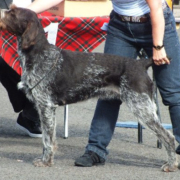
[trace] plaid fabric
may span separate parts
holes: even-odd
[[[46,11],[45,15],[44,13],[38,15],[43,27],[47,27],[50,23],[58,23],[58,31],[56,41],[56,46],[63,49],[68,49],[73,51],[77,51],[90,52],[94,49],[101,43],[105,40],[106,36],[106,32],[100,29],[104,23],[109,21],[109,17],[89,17],[91,18],[83,17],[67,17],[51,16]],[[0,41],[0,54],[4,59],[17,73],[21,75],[22,74],[22,70],[18,59],[16,38],[14,35],[10,34],[6,31],[2,31]]]

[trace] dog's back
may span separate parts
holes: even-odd
[[[74,52],[67,50],[62,50],[61,52],[59,64],[60,69],[57,69],[57,72],[53,73],[50,77],[54,79],[54,81],[50,81],[51,85],[50,86],[53,92],[54,96],[59,97],[58,104],[66,103],[68,104],[87,99],[98,95],[105,96],[108,98],[114,98],[119,97],[119,89],[123,76],[128,80],[128,86],[141,93],[144,92],[149,92],[149,88],[152,88],[152,83],[151,83],[146,71],[148,67],[152,64],[152,60],[148,59],[140,60],[137,61],[133,59],[100,53],[88,53]],[[139,81],[136,81],[138,77]],[[135,81],[131,79],[136,79]],[[151,87],[148,85],[151,84]],[[153,94],[149,94],[150,96]]]

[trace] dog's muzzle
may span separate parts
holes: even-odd
[[[8,10],[8,9],[0,9],[0,19],[4,18],[6,10],[7,12]]]

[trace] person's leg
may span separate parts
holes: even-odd
[[[91,125],[88,144],[86,148],[87,151],[92,151],[96,153],[100,156],[104,158],[106,158],[106,156],[108,153],[108,151],[106,149],[111,139],[114,132],[115,127],[118,116],[120,104],[121,104],[121,101],[117,100],[103,100],[99,99],[95,110],[94,116],[92,120]]]
[[[4,58],[0,57],[0,81],[7,91],[10,101],[15,112],[20,112],[19,117],[18,115],[17,123],[21,129],[27,132],[30,136],[35,137],[40,137],[42,136],[41,133],[39,117],[37,112],[32,103],[27,99],[25,95],[22,91],[17,89],[17,85],[19,81],[20,83],[20,75],[19,75],[10,67],[9,67],[3,59]]]
[[[164,40],[164,44],[167,54],[168,57],[172,59],[170,65],[153,66],[154,74],[157,85],[163,100],[163,103],[167,106],[169,106],[169,111],[172,124],[173,128],[173,133],[178,143],[180,144],[180,44],[173,17],[170,10],[168,8],[164,11],[164,15],[166,22]],[[179,145],[176,151],[179,155],[180,153],[180,145]],[[152,53],[147,48],[147,52],[150,56]]]
[[[118,100],[105,100],[99,99],[97,103],[97,104],[94,116],[92,120],[89,136],[89,140],[86,149],[97,153],[101,157],[105,158],[108,153],[106,149],[112,137],[118,116],[119,111],[119,107],[122,101]],[[113,54],[126,57],[130,57],[134,58],[137,57],[137,51],[133,46],[129,46],[129,43],[124,42],[124,41],[117,36],[113,36],[115,35],[120,33],[120,32],[112,27],[111,31],[109,30],[106,41],[104,51],[104,53],[109,54]],[[113,32],[116,31],[118,32]]]
[[[10,67],[6,63],[0,55],[0,81],[7,91],[10,101],[15,112],[20,112],[23,108],[25,106],[26,98],[23,92],[17,89],[17,83],[20,82],[20,75],[19,75]]]
[[[159,67],[154,67],[154,72],[157,84],[163,99],[163,103],[168,106],[169,106],[169,111],[172,123],[173,129],[173,133],[175,137],[179,144],[180,144],[180,44],[178,36],[176,31],[176,27],[175,23],[171,23],[174,21],[172,21],[173,17],[168,18],[165,13],[166,23],[166,28],[164,40],[164,43],[167,54],[172,60],[170,64],[171,65],[166,65]],[[180,154],[180,145],[177,153]]]
[[[120,100],[103,100],[99,99],[97,103],[96,109],[92,121],[89,135],[89,139],[85,154],[79,158],[75,160],[75,165],[82,166],[90,166],[100,164],[104,164],[108,152],[106,148],[112,138],[114,131],[116,123],[118,117],[119,109],[121,102]],[[124,39],[123,34],[120,30],[115,27],[118,24],[114,25],[112,21],[112,24],[109,25],[108,30],[104,51],[107,54],[112,54],[127,57],[136,58],[137,56],[137,49],[129,42]],[[115,19],[114,15],[112,14],[111,13],[111,18]],[[125,22],[121,24],[125,25]]]
[[[17,119],[17,127],[23,131],[31,137],[38,138],[42,137],[41,125],[40,123],[39,116],[36,109],[35,110],[34,104],[32,104],[27,98],[27,100],[23,109],[19,114],[18,118]]]

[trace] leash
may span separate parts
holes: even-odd
[[[30,91],[31,91],[43,81],[47,76],[55,67],[57,63],[59,58],[57,57],[56,61],[55,62],[51,68],[39,81],[31,88],[30,87]],[[61,48],[60,55],[60,60],[61,58],[61,53],[62,49]]]

